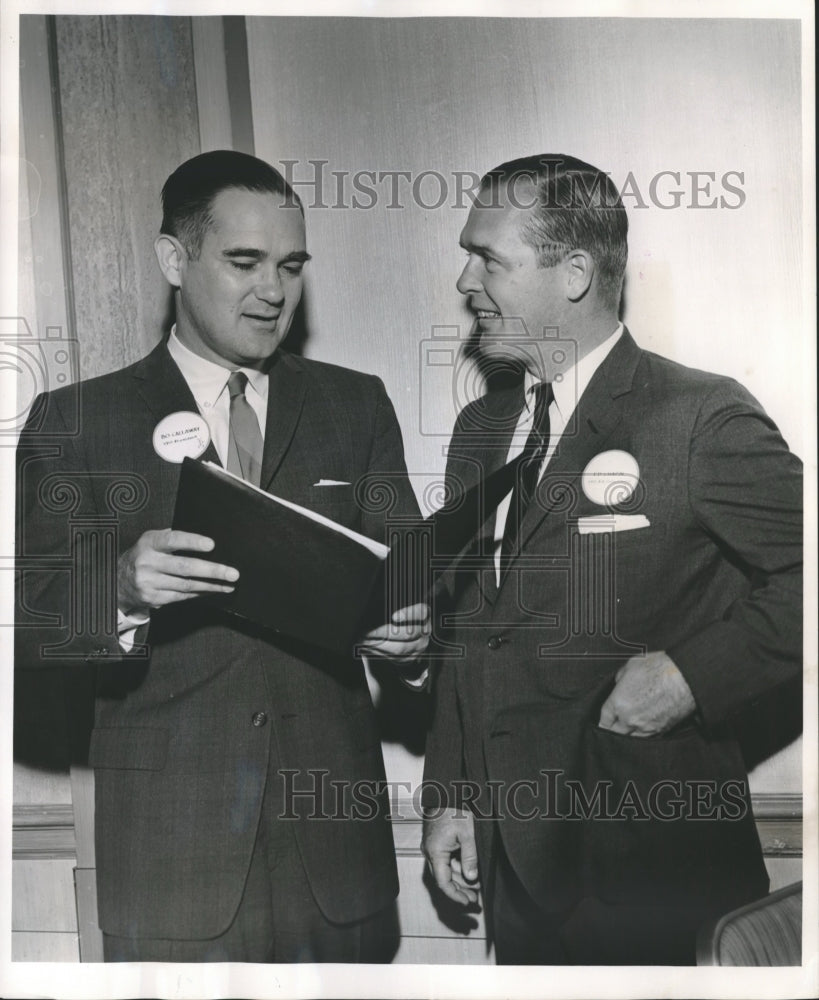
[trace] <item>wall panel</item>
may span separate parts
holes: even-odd
[[[19,932],[13,931],[11,935],[11,956],[13,962],[77,962],[78,946],[77,934],[69,933],[41,933]]]
[[[121,16],[115,17],[74,16],[55,18],[74,295],[84,378],[111,371],[143,356],[158,340],[169,313],[169,291],[155,261],[152,244],[160,225],[159,191],[166,177],[179,163],[200,151],[190,20],[186,18]]]

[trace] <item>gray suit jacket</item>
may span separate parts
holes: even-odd
[[[493,516],[484,525],[484,541],[473,552],[478,563],[455,574],[452,652],[437,676],[435,719],[428,745],[425,778],[448,786],[461,777],[475,780],[485,791],[472,808],[478,815],[497,815],[505,849],[520,878],[542,906],[556,911],[589,894],[608,901],[725,908],[766,892],[767,879],[750,807],[744,762],[731,730],[732,720],[799,675],[801,660],[801,467],[755,400],[732,380],[691,370],[639,349],[627,331],[589,383],[521,525],[522,552],[497,589],[490,557]],[[595,725],[618,669],[628,658],[647,650],[666,650],[682,671],[698,703],[695,719],[660,738],[641,739],[604,732]],[[447,474],[466,484],[503,463],[522,401],[519,390],[488,395],[463,410],[453,434]],[[593,457],[611,449],[630,453],[640,465],[640,486],[620,503],[614,494],[609,508],[591,501],[582,488],[582,472]],[[585,519],[608,511],[646,516],[647,526],[623,532],[580,533]],[[493,853],[492,823],[476,821],[485,879]],[[486,783],[496,783],[493,802]]]
[[[384,781],[379,734],[362,664],[264,631],[195,600],[165,607],[152,615],[145,653],[119,658],[116,637],[93,628],[88,616],[116,595],[83,592],[94,561],[105,560],[105,546],[77,545],[76,525],[94,523],[117,551],[128,549],[146,529],[170,526],[180,468],[157,457],[150,442],[155,424],[170,412],[196,409],[193,397],[162,343],[149,356],[127,369],[54,392],[36,402],[18,451],[21,599],[17,667],[35,667],[87,658],[97,662],[96,726],[91,740],[91,760],[96,772],[96,835],[100,923],[105,932],[132,936],[207,938],[226,930],[238,906],[256,834],[271,747],[295,790],[318,788],[318,793],[294,800],[296,840],[316,899],[329,920],[356,920],[385,906],[398,891],[386,797],[354,817],[350,799],[352,783]],[[382,540],[387,510],[354,489],[375,474],[390,479],[394,512],[418,512],[406,474],[400,430],[380,379],[278,352],[272,367],[261,486]],[[307,820],[314,808],[336,815],[332,780],[347,786],[345,819]],[[315,488],[322,477],[352,484]],[[104,534],[114,505],[116,535]],[[69,644],[44,657],[42,645]],[[58,570],[65,562],[74,552],[73,572]],[[43,629],[45,614],[60,616]],[[84,610],[72,623],[72,606]],[[203,457],[218,460],[212,447]]]

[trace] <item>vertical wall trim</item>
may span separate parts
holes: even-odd
[[[242,16],[191,17],[192,42],[194,55],[195,80],[201,152],[217,149],[234,149],[251,154],[255,153],[246,28],[246,18]]]
[[[246,27],[247,22],[245,16],[227,16],[223,18],[224,30],[224,47],[233,144],[234,149],[254,155],[255,149]]]
[[[63,135],[61,99],[56,26],[56,16],[47,14],[46,20],[49,72],[51,87],[57,174],[59,216],[60,222],[60,237],[63,254],[63,270],[65,278],[65,293],[66,319],[70,336],[77,338],[77,328],[73,280],[73,263],[68,212],[68,194]]]
[[[25,155],[28,184],[29,203],[24,208],[28,217],[20,220],[20,226],[30,226],[31,263],[17,260],[21,275],[24,267],[34,301],[32,313],[24,317],[31,327],[31,335],[36,339],[45,338],[49,327],[62,329],[64,338],[72,335],[74,326],[73,299],[69,299],[70,272],[64,256],[65,206],[65,178],[62,172],[57,134],[59,130],[54,104],[56,86],[53,73],[48,17],[40,15],[20,16],[20,117],[21,155]],[[76,379],[80,372],[73,370],[70,375]],[[31,399],[17,403],[28,405]]]
[[[205,152],[217,149],[230,149],[233,143],[225,46],[224,18],[219,17],[192,17],[191,22],[192,42],[194,62],[196,97],[201,151]]]

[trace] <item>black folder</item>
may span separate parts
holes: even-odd
[[[207,558],[239,569],[240,577],[232,594],[205,594],[201,599],[265,627],[336,652],[349,653],[368,630],[387,621],[391,611],[410,604],[429,601],[436,576],[457,558],[512,486],[518,462],[509,463],[487,479],[460,493],[428,519],[397,521],[391,533],[392,546],[381,545],[306,509],[263,491],[215,465],[187,458],[183,460],[172,528],[211,537],[216,545]]]

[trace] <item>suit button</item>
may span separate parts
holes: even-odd
[[[494,651],[501,647],[503,641],[501,637],[496,635],[492,635],[487,641],[488,648]]]
[[[105,646],[99,646],[93,650],[93,654],[92,655],[100,657],[108,655],[109,649]]]
[[[263,727],[267,723],[268,719],[266,712],[259,712],[253,713],[252,719],[252,723],[254,727]]]

